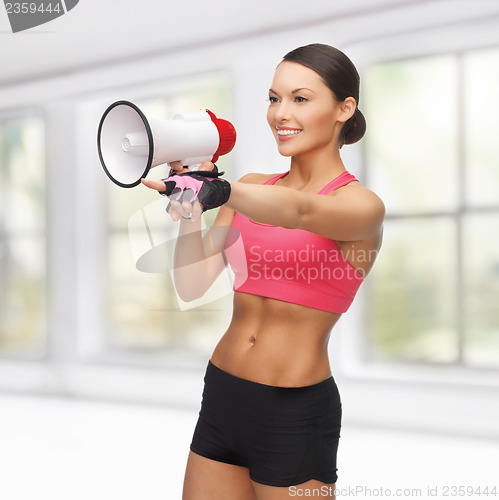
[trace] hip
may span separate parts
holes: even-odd
[[[312,341],[296,341],[281,332],[266,333],[236,332],[228,330],[217,345],[211,357],[211,362],[223,370],[237,377],[262,384],[286,387],[297,387],[313,385],[331,377],[331,372],[326,341],[323,346]]]
[[[207,367],[204,381],[203,404],[208,409],[241,419],[262,419],[268,422],[277,421],[281,423],[288,421],[292,422],[298,420],[306,421],[333,414],[341,415],[341,398],[334,377],[330,374],[326,379],[311,385],[292,387],[287,387],[264,384],[241,378],[229,373],[217,366],[210,360]]]

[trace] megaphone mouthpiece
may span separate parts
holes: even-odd
[[[122,149],[126,152],[132,154],[144,156],[148,156],[149,150],[149,142],[147,134],[143,132],[134,132],[126,134],[122,141]]]
[[[222,156],[230,152],[233,148],[235,144],[236,140],[236,131],[233,125],[229,121],[222,119],[216,117],[214,113],[209,110],[206,110],[216,127],[218,131],[220,140],[218,148],[213,157],[212,161],[216,162],[220,156]]]

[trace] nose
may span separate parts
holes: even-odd
[[[285,122],[285,121],[289,120],[290,116],[290,109],[288,103],[284,100],[279,103],[277,108],[276,111],[275,116],[277,123]]]

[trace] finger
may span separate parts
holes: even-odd
[[[178,161],[174,161],[174,162],[169,163],[169,166],[178,173],[182,171],[183,167],[182,163]]]
[[[167,204],[166,211],[170,216],[173,221],[177,221],[179,217],[178,216],[177,212],[173,209],[172,208],[171,201]]]
[[[190,189],[184,189],[179,199],[179,200],[181,203],[186,201],[190,204],[192,204],[192,200],[195,195],[194,190]]]
[[[202,162],[198,170],[206,171],[210,171],[214,169],[214,163],[213,163],[210,161],[205,161],[203,162]]]
[[[182,204],[182,208],[185,214],[185,216],[190,217],[192,214],[193,208],[192,204],[186,201],[183,201]]]
[[[190,217],[190,212],[185,211],[182,205],[179,201],[173,200],[171,200],[172,208],[178,213],[180,217]]]
[[[181,217],[177,210],[175,210],[172,206],[169,211],[169,215],[171,216],[172,220],[172,221],[177,222]]]
[[[156,190],[160,192],[165,191],[165,185],[163,181],[159,180],[158,180],[141,179],[142,184],[148,188]]]
[[[197,200],[196,200],[193,205],[192,210],[192,220],[194,221],[198,219],[202,213],[202,207],[199,201]]]

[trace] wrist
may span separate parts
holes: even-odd
[[[189,219],[181,217],[179,220],[180,226],[179,230],[179,234],[188,234],[197,231],[199,231],[201,227],[201,219],[202,219],[201,215],[195,220]]]
[[[230,192],[229,197],[226,203],[226,205],[230,208],[235,209],[233,203],[235,203],[237,199],[239,190],[239,185],[240,183],[236,181],[227,181],[230,185]]]

